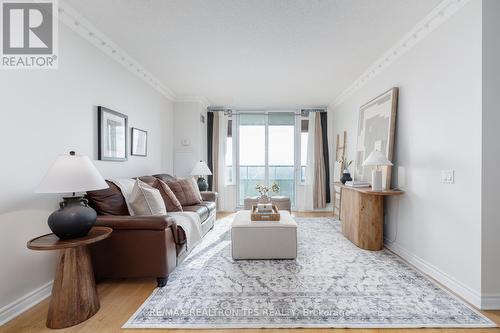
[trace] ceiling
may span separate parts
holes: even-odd
[[[250,108],[282,108],[304,106],[324,106],[331,102],[389,48],[442,1],[440,0],[86,0],[65,0],[73,7],[178,95],[203,96],[214,105]]]

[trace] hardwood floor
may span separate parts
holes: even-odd
[[[292,329],[244,329],[190,330],[155,330],[151,329],[139,330],[122,330],[121,327],[151,293],[156,286],[156,281],[152,279],[141,279],[139,280],[120,280],[104,282],[98,285],[98,291],[101,302],[101,308],[98,313],[85,322],[69,328],[56,331],[63,333],[68,332],[72,333],[97,332],[101,333],[116,332],[151,332],[156,331],[180,333],[185,332],[213,332],[220,333],[241,331],[250,333],[257,332],[285,332],[289,331],[310,333],[321,332],[386,333],[413,332],[424,332],[428,333],[437,332],[472,332],[476,333],[483,332],[500,332],[500,328],[480,329]],[[49,300],[45,300],[4,325],[0,327],[0,333],[37,332],[55,332],[45,327],[45,323]],[[482,313],[500,325],[500,311],[483,311]],[[331,216],[327,211],[314,213],[298,213],[294,215],[302,217]],[[219,219],[230,215],[219,213]]]

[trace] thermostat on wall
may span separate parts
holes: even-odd
[[[190,144],[190,140],[188,139],[182,139],[181,143],[182,143],[183,146],[189,146]]]

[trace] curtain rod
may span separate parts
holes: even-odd
[[[254,110],[250,109],[240,109],[220,108],[216,108],[208,107],[206,112],[236,112],[252,114],[264,114],[270,112],[295,112],[299,113],[304,112],[325,112],[328,110],[325,108],[315,108],[307,109],[309,108],[293,109],[276,109],[264,110],[258,109]]]

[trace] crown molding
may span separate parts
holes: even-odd
[[[210,102],[207,98],[203,96],[189,95],[177,95],[174,101],[175,102],[185,102],[183,103],[196,102],[201,104],[205,107],[209,107],[211,103]]]
[[[334,108],[342,104],[349,97],[378,75],[393,64],[399,58],[420,42],[438,27],[450,18],[466,4],[471,0],[444,0],[423,19],[419,22],[392,47],[377,60],[360,76],[331,103],[329,104],[329,108]]]
[[[136,76],[152,87],[168,99],[174,101],[177,95],[167,86],[163,83],[118,45],[114,42],[68,4],[63,1],[59,1],[59,20],[87,41],[96,47]]]

